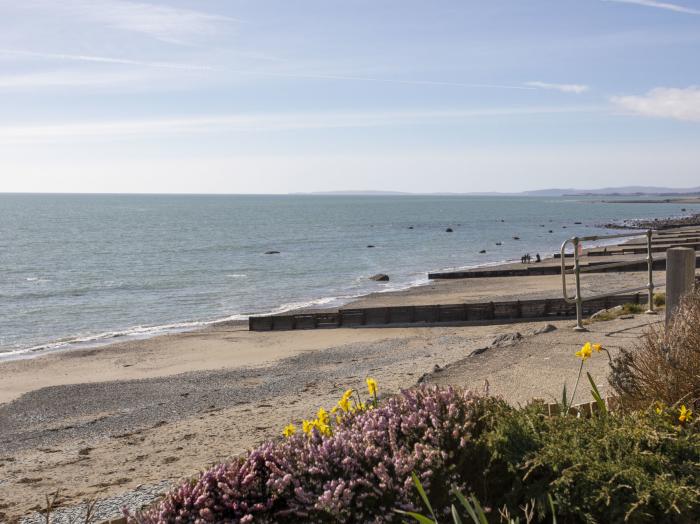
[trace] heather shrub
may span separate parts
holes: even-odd
[[[700,290],[685,298],[675,313],[672,321],[667,328],[650,328],[637,348],[630,350],[622,350],[613,362],[609,382],[625,405],[631,408],[645,408],[657,400],[671,406],[681,402],[700,410]]]
[[[421,506],[410,475],[415,471],[425,487],[451,485],[471,489],[471,481],[481,481],[484,453],[478,451],[475,441],[483,429],[482,420],[488,407],[501,401],[480,398],[469,392],[423,386],[391,397],[375,408],[344,415],[328,436],[314,428],[308,434],[296,433],[281,441],[266,442],[243,457],[226,464],[219,465],[184,483],[148,512],[131,519],[143,523],[171,522],[401,522],[394,509],[415,510]],[[449,494],[434,493],[436,508],[447,508]]]

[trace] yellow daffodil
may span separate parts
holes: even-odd
[[[590,342],[586,342],[579,351],[574,354],[578,357],[581,358],[582,361],[584,361],[591,357],[592,353],[592,347]]]
[[[319,423],[323,425],[327,425],[329,421],[329,415],[323,407],[320,407],[317,414],[317,419]]]
[[[663,405],[661,402],[657,402],[656,404],[655,411],[658,414],[662,414],[663,410]]]
[[[297,429],[295,425],[293,424],[289,424],[284,428],[283,432],[283,436],[288,438],[295,434]]]
[[[599,344],[595,343],[597,344],[592,344],[592,349],[597,352],[600,352],[603,348],[601,344]]]
[[[338,407],[344,411],[344,412],[348,412],[350,409],[350,399],[352,395],[353,391],[352,389],[347,389],[341,398],[338,402]]]
[[[311,421],[307,420],[303,420],[302,423],[302,429],[303,433],[308,435],[312,432],[314,425],[315,424]]]
[[[682,423],[689,422],[692,414],[692,411],[687,409],[685,405],[681,405],[679,412],[679,415],[678,420]]]
[[[375,379],[371,378],[367,378],[366,381],[369,393],[371,396],[376,397],[377,395],[377,383]]]

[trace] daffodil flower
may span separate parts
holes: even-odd
[[[679,412],[679,415],[678,420],[682,423],[689,422],[692,414],[692,411],[687,409],[685,405],[681,405]]]
[[[295,425],[293,424],[289,424],[284,428],[283,433],[282,433],[284,437],[288,438],[295,434],[297,429]]]
[[[371,378],[367,378],[366,381],[368,389],[369,394],[374,397],[378,396],[377,395],[377,383],[375,379]]]
[[[592,353],[592,346],[590,342],[586,342],[581,348],[578,352],[575,353],[575,356],[579,357],[583,361],[584,361],[591,357]]]

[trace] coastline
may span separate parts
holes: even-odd
[[[520,263],[516,260],[502,259],[501,260],[428,270],[423,273],[424,277],[415,279],[407,283],[394,286],[378,283],[379,289],[348,296],[322,297],[310,300],[302,304],[294,303],[280,306],[270,311],[248,315],[237,314],[210,320],[192,320],[152,326],[137,326],[121,330],[72,337],[66,340],[51,341],[35,346],[0,353],[0,366],[5,362],[37,358],[55,353],[108,347],[110,345],[149,339],[157,337],[205,331],[218,326],[229,326],[234,327],[247,326],[249,316],[268,316],[272,315],[335,311],[343,307],[360,307],[369,300],[375,300],[382,296],[403,296],[420,295],[421,288],[430,286],[435,282],[428,279],[428,274],[432,272],[475,270],[484,268],[497,269],[509,268]],[[601,247],[621,244],[615,240],[590,243],[591,247]],[[559,250],[553,247],[552,254],[542,256],[542,263],[554,261],[553,252]]]
[[[444,326],[374,327],[268,332],[251,332],[241,320],[217,322],[195,330],[113,342],[104,346],[55,351],[31,358],[0,361],[0,498],[7,501],[1,512],[13,518],[40,509],[45,495],[60,489],[63,505],[70,506],[92,497],[140,503],[144,489],[155,486],[150,501],[170,483],[243,452],[263,440],[278,437],[281,427],[315,412],[319,405],[331,407],[346,387],[362,388],[365,377],[377,378],[382,394],[391,394],[422,381],[480,389],[487,380],[491,391],[512,403],[525,403],[534,398],[556,398],[564,382],[572,387],[578,369],[573,354],[587,339],[607,344],[613,353],[634,343],[650,324],[662,321],[658,316],[642,315],[592,325],[590,333],[573,333],[571,319],[474,326]],[[523,276],[434,281],[405,289],[366,294],[350,302],[352,307],[460,302],[560,296],[560,275]],[[639,273],[602,273],[582,283],[586,293],[626,287],[644,277]],[[607,372],[607,362],[600,358],[592,371],[602,381]],[[559,264],[549,257],[541,264]]]

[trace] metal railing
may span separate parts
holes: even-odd
[[[652,237],[653,230],[649,229],[646,233],[647,255],[646,259],[636,259],[597,265],[581,268],[580,261],[582,242],[640,236],[640,231],[610,235],[601,235],[582,237],[573,237],[564,241],[561,247],[561,269],[563,292],[563,298],[567,303],[576,304],[576,312],[577,322],[574,330],[579,331],[587,331],[582,324],[582,318],[583,302],[611,296],[648,290],[648,309],[645,313],[654,314],[653,293],[654,293],[653,274]],[[599,294],[584,297],[581,293],[581,286],[580,277],[581,273],[626,266],[627,265],[637,264],[641,262],[647,262],[648,268],[648,281],[646,285],[633,288],[614,290]],[[568,296],[566,277],[567,273],[575,275],[575,285],[576,293],[574,297]],[[574,265],[572,269],[566,269],[566,247],[570,242],[573,246]]]

